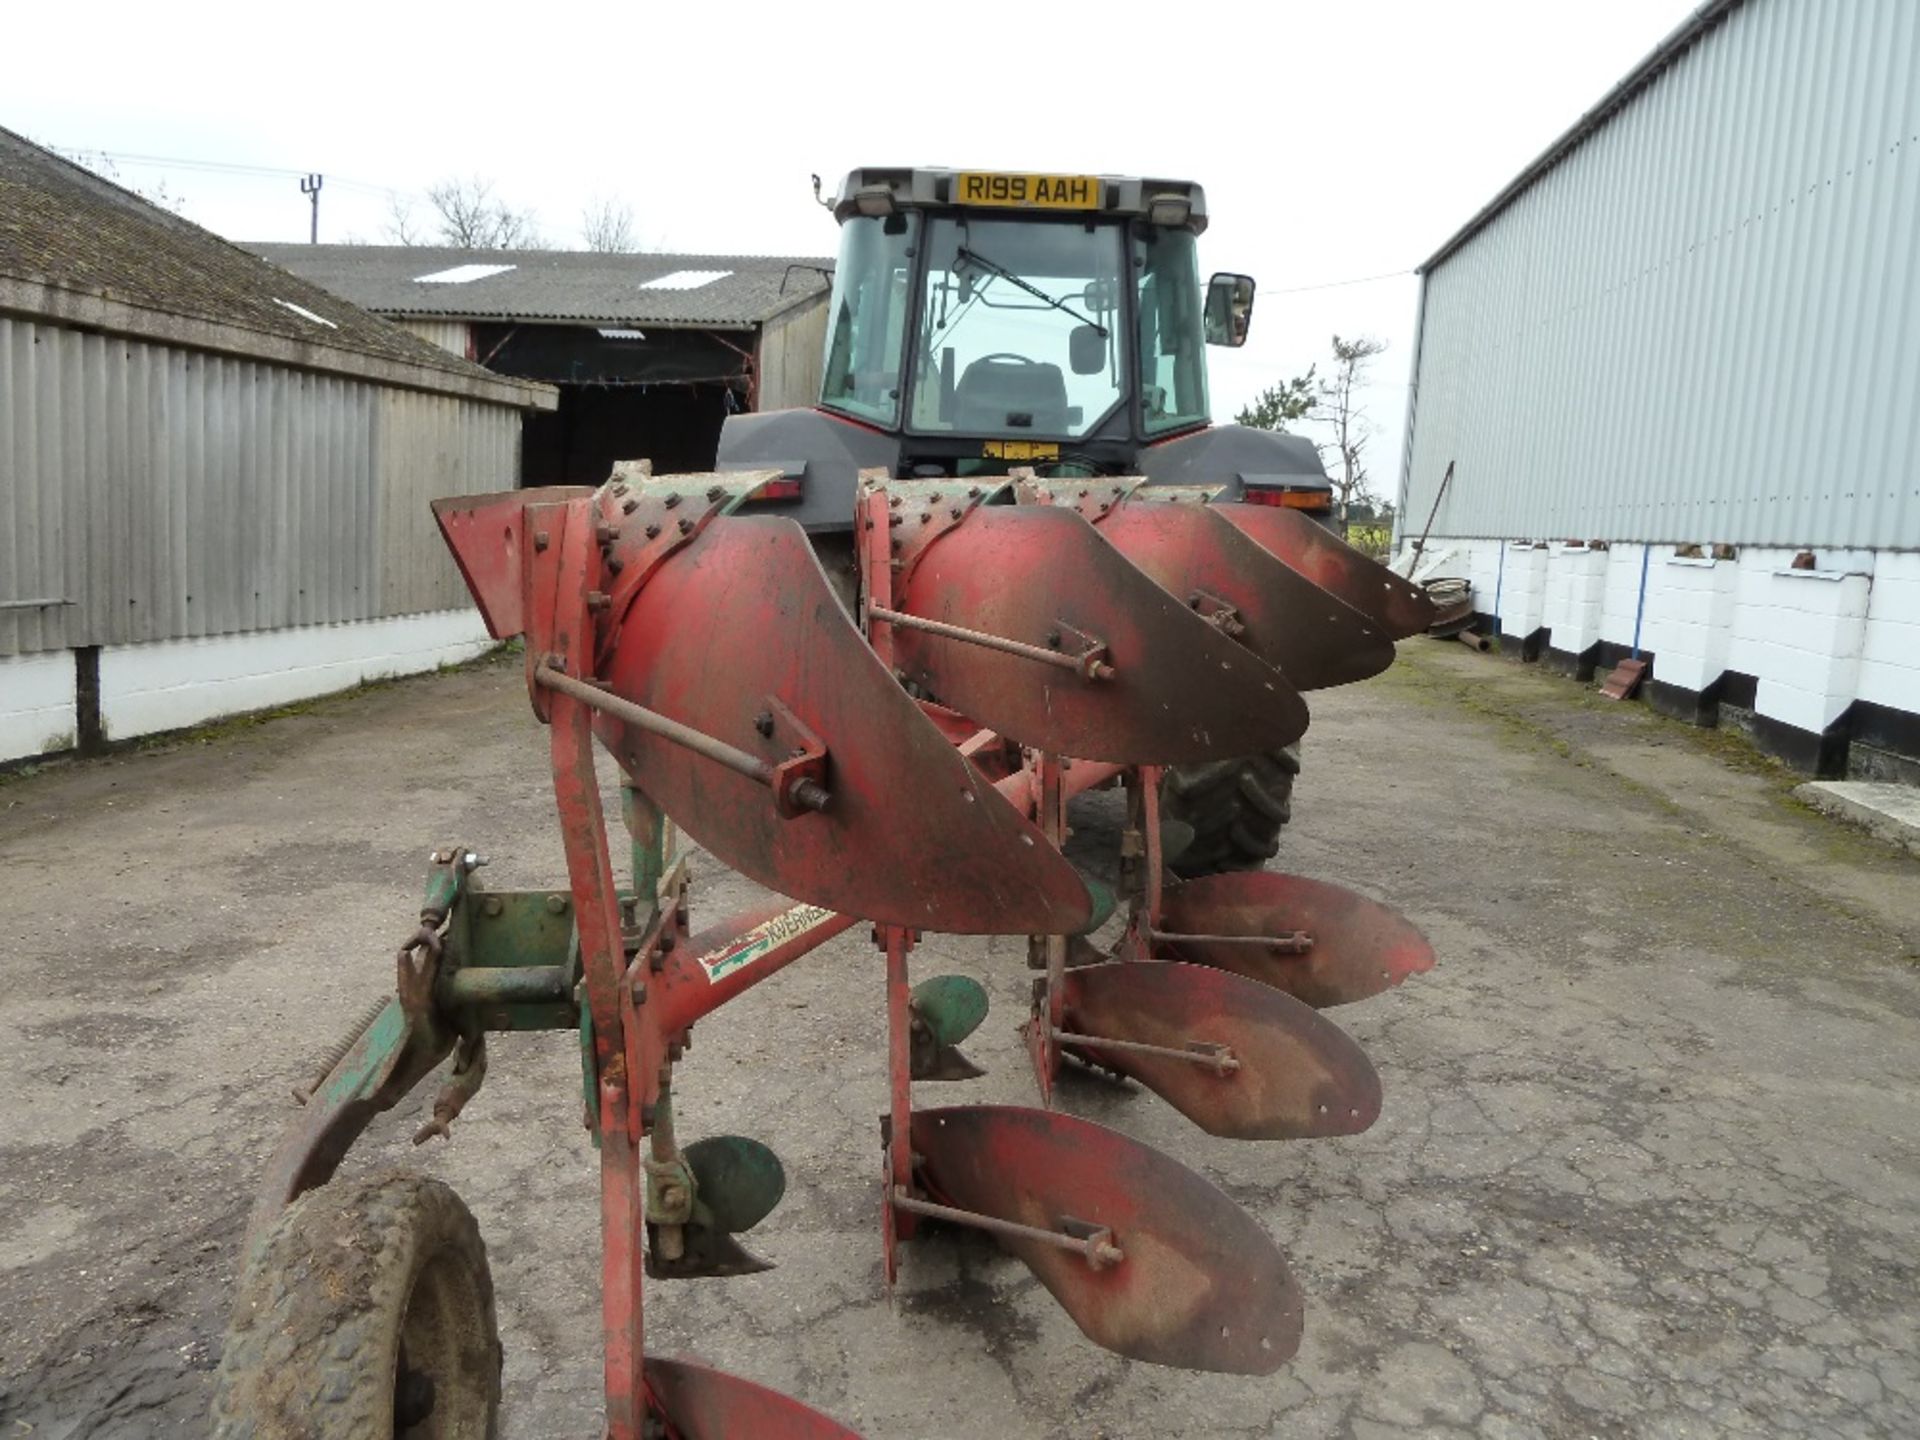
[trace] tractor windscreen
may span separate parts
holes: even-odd
[[[1062,439],[1084,436],[1122,403],[1126,393],[1122,292],[1124,256],[1121,230],[1113,225],[940,217],[928,223],[926,273],[907,427],[916,432]]]

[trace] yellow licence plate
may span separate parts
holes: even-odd
[[[983,443],[983,455],[988,458],[1019,461],[1026,460],[1058,460],[1060,452],[1059,443],[1018,440],[989,440]]]
[[[954,203],[969,205],[1041,208],[1098,209],[1102,201],[1101,183],[1097,177],[1090,176],[964,172],[955,176]]]

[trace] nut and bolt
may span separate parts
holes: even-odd
[[[774,728],[774,720],[771,712],[763,712],[754,720],[754,728],[762,737],[771,738]]]
[[[684,536],[690,533],[694,527],[693,521],[686,517],[681,517],[677,523],[677,527],[680,534]]]
[[[659,535],[661,528],[659,524],[655,523],[648,523],[644,528],[644,536],[648,539],[654,539]]]
[[[588,592],[586,599],[588,610],[597,612],[608,609],[610,605],[610,596],[602,591],[594,590]]]
[[[543,530],[535,533],[534,538],[534,545],[537,552],[543,552],[549,548],[550,542],[549,532]]]
[[[632,514],[638,509],[640,501],[635,497],[630,497],[623,502],[621,509],[623,514]]]
[[[554,915],[566,914],[569,904],[568,898],[557,893],[548,895],[545,902],[547,910]]]
[[[663,503],[666,508],[671,509],[676,507],[681,503],[682,497],[678,492],[669,492],[664,498]]]
[[[725,487],[717,484],[706,490],[706,499],[710,502],[717,502],[724,498],[727,493]]]

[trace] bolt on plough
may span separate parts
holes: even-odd
[[[433,852],[419,919],[395,957],[396,989],[330,1052],[260,1185],[215,1405],[221,1435],[490,1435],[500,1398],[500,1360],[490,1275],[472,1217],[444,1185],[400,1176],[327,1183],[363,1129],[451,1060],[421,1140],[447,1136],[485,1078],[489,1032],[550,1029],[578,1035],[587,1124],[599,1149],[606,1433],[610,1438],[851,1435],[793,1398],[696,1363],[646,1353],[643,1281],[747,1274],[767,1267],[739,1239],[772,1211],[785,1189],[780,1160],[758,1139],[678,1134],[673,1099],[695,1024],[844,931],[865,925],[885,959],[889,1087],[877,1155],[884,1277],[928,1221],[982,1229],[1029,1266],[1092,1342],[1141,1361],[1250,1376],[1274,1372],[1299,1345],[1303,1299],[1280,1251],[1258,1223],[1204,1177],[1122,1133],[1054,1109],[1063,1064],[1137,1082],[1211,1135],[1260,1141],[1354,1135],[1380,1115],[1381,1084],[1365,1053],[1321,1012],[1376,995],[1435,962],[1426,940],[1394,912],[1335,884],[1267,871],[1173,879],[1179,827],[1161,817],[1163,768],[1229,759],[1293,743],[1308,724],[1303,692],[1376,674],[1431,617],[1421,593],[1297,515],[1136,482],[861,478],[855,518],[856,612],[850,615],[797,523],[753,510],[774,472],[658,477],[628,462],[606,484],[441,500],[436,517],[493,637],[524,637],[528,698],[547,730],[568,881],[550,892],[490,888],[480,850],[457,844]],[[1022,1026],[1042,1106],[919,1106],[914,1086],[979,1075],[959,1047],[987,1016],[987,991],[970,976],[911,976],[911,953],[925,932],[1028,936],[1034,999]],[[1087,877],[1063,854],[1069,799],[1117,783],[1127,796],[1117,887]],[[696,931],[677,829],[779,897]],[[617,875],[594,762],[596,740],[619,762],[627,877]]]

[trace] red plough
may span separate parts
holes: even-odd
[[[1351,1136],[1381,1113],[1381,1081],[1361,1049],[1317,1009],[1369,997],[1434,963],[1427,943],[1400,917],[1335,885],[1266,872],[1169,883],[1159,816],[1160,768],[1287,744],[1306,728],[1304,692],[1383,669],[1410,615],[1384,569],[1203,497],[1151,498],[1129,481],[1067,496],[1034,483],[868,480],[858,500],[859,615],[849,616],[796,524],[739,512],[767,475],[653,477],[627,465],[606,486],[459,498],[435,510],[494,636],[524,636],[529,702],[546,725],[569,880],[564,892],[489,890],[477,850],[436,851],[420,916],[398,957],[396,995],[334,1053],[263,1180],[249,1243],[249,1280],[221,1376],[217,1429],[271,1436],[285,1396],[388,1388],[392,1414],[475,1415],[490,1424],[494,1405],[443,1358],[493,1320],[483,1253],[445,1259],[486,1311],[419,1313],[398,1289],[384,1372],[344,1379],[313,1359],[249,1368],[260,1330],[328,1322],[327,1306],[384,1301],[265,1281],[308,1241],[340,1159],[368,1122],[453,1057],[427,1134],[444,1135],[484,1079],[488,1031],[545,1028],[579,1033],[588,1125],[599,1145],[607,1434],[612,1438],[851,1434],[790,1398],[693,1363],[647,1356],[643,1280],[744,1274],[765,1266],[738,1241],[777,1205],[785,1180],[774,1153],[747,1136],[679,1137],[672,1099],[696,1021],[858,923],[885,955],[890,1057],[880,1200],[887,1279],[905,1241],[930,1224],[979,1228],[1029,1265],[1092,1342],[1141,1361],[1256,1376],[1283,1366],[1299,1344],[1303,1297],[1261,1226],[1201,1175],[1117,1132],[1046,1108],[916,1106],[913,1084],[979,1074],[957,1047],[985,1018],[986,991],[968,976],[909,976],[920,932],[1028,935],[1037,977],[1025,1034],[1047,1106],[1063,1059],[1145,1086],[1209,1134],[1251,1141]],[[1085,877],[1064,855],[1070,798],[1118,782],[1128,793],[1118,893]],[[676,821],[719,860],[783,896],[694,933]],[[617,876],[593,760],[596,740],[620,762],[629,876]],[[358,1223],[399,1225],[389,1195]]]

